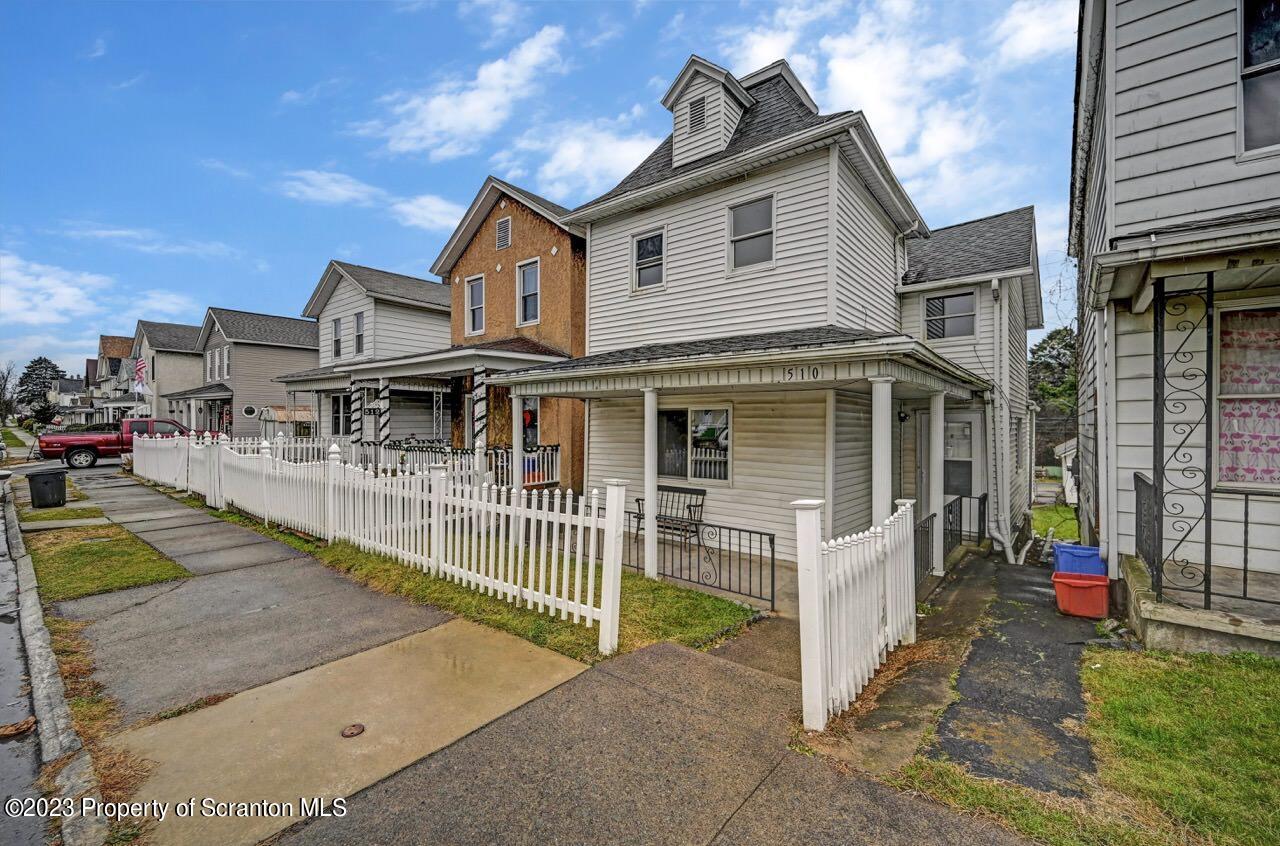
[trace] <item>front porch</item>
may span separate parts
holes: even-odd
[[[793,615],[797,606],[795,500],[824,499],[823,537],[844,536],[885,522],[901,497],[919,498],[920,582],[943,571],[948,541],[985,535],[985,517],[976,506],[986,474],[981,452],[987,418],[979,395],[987,383],[943,360],[913,339],[827,327],[807,331],[654,346],[578,359],[494,377],[519,397],[582,398],[587,404],[587,489],[599,487],[607,477],[629,479],[627,562],[651,576],[675,579]],[[671,491],[699,494],[696,512],[685,502],[669,501]]]

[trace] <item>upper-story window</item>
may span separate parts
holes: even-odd
[[[540,312],[540,259],[536,259],[517,265],[518,305],[518,325],[533,324],[539,322]]]
[[[1280,304],[1267,303],[1220,310],[1218,318],[1217,384],[1218,448],[1217,477],[1220,484],[1236,487],[1280,488]]]
[[[976,311],[976,297],[974,291],[961,294],[927,297],[925,303],[926,339],[933,340],[957,337],[969,337],[975,335]]]
[[[342,323],[341,318],[333,318],[331,322],[332,330],[332,356],[336,359],[341,357],[342,351],[342,342],[341,338],[342,330]]]
[[[1245,151],[1256,150],[1280,145],[1280,3],[1276,0],[1243,0],[1242,13],[1242,49],[1241,66],[1242,88],[1242,121]]]
[[[696,132],[705,128],[706,124],[706,97],[699,97],[690,101],[688,108],[688,127],[690,132]]]
[[[633,285],[637,289],[659,286],[663,285],[665,274],[665,254],[664,249],[665,231],[660,230],[633,237]]]
[[[773,197],[768,196],[730,208],[730,265],[733,270],[772,261],[774,240]]]
[[[229,345],[222,348],[222,366],[223,378],[229,378],[231,371],[231,348]]]
[[[496,223],[496,249],[505,249],[511,245],[512,233],[512,221],[511,217],[500,218]]]
[[[466,316],[466,335],[483,334],[485,325],[484,306],[484,277],[482,275],[465,280],[465,289],[467,305]]]
[[[364,353],[364,312],[356,312],[354,316],[354,351],[356,355]]]
[[[205,357],[205,382],[212,382],[214,378],[214,350],[206,350]]]

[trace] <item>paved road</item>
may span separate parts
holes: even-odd
[[[443,611],[370,591],[288,546],[190,508],[103,467],[77,473],[77,485],[112,519],[195,574],[192,578],[114,592],[56,604],[57,614],[92,623],[84,630],[93,647],[98,678],[119,703],[126,723],[212,695],[241,691],[435,626],[450,618]]]

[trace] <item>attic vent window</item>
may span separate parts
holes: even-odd
[[[695,132],[704,129],[706,125],[706,102],[705,97],[698,97],[690,102],[689,107],[689,132]]]
[[[505,249],[511,245],[511,217],[505,217],[497,221],[496,226],[496,249]]]

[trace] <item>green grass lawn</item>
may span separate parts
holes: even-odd
[[[186,577],[191,573],[115,524],[32,533],[24,538],[34,566],[42,597],[46,601],[59,601]]]
[[[10,428],[5,428],[0,431],[0,439],[2,439],[5,446],[11,450],[16,449],[25,449],[26,445]]]
[[[38,509],[31,508],[22,509],[20,513],[20,521],[25,522],[34,522],[77,519],[100,518],[105,515],[100,508],[94,507],[70,508],[59,507]]]
[[[1156,806],[1174,820],[1218,844],[1253,846],[1280,843],[1280,662],[1245,653],[1228,656],[1135,653],[1095,650],[1086,655],[1082,677],[1088,694],[1089,717],[1085,727],[1099,761],[1100,776],[1107,787]]]
[[[1035,534],[1044,537],[1050,528],[1054,528],[1054,538],[1062,540],[1075,540],[1080,538],[1080,532],[1076,516],[1072,507],[1065,505],[1043,505],[1033,507],[1032,512],[1033,526]]]

